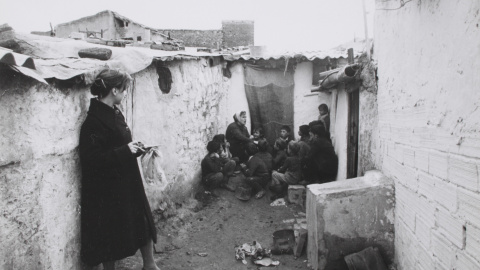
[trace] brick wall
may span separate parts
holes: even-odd
[[[396,181],[396,193],[395,246],[398,269],[480,269],[480,200],[479,185],[480,163],[480,93],[477,88],[480,83],[480,56],[479,52],[480,36],[479,20],[480,2],[466,0],[454,1],[441,0],[437,1],[414,1],[395,11],[387,10],[400,6],[400,1],[376,2],[375,55],[378,61],[378,133],[378,156],[384,173]]]
[[[223,45],[223,47],[230,48],[228,47],[245,46],[254,45],[254,21],[222,21]]]
[[[171,38],[179,39],[183,41],[186,47],[203,47],[217,49],[221,47],[223,40],[222,30],[181,30],[167,29],[163,29],[159,31],[167,36],[170,33]]]

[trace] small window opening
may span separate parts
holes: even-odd
[[[137,41],[142,41],[142,37],[141,36],[137,36]]]
[[[161,62],[158,62],[156,68],[157,73],[159,77],[158,78],[158,84],[161,90],[164,94],[168,94],[171,90],[171,86],[173,82],[171,73],[168,67],[163,66]]]
[[[125,27],[128,27],[129,25],[129,23],[127,22],[125,22]]]

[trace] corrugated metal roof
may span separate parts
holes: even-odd
[[[0,63],[4,64],[4,66],[11,70],[18,72],[35,79],[43,83],[48,84],[43,78],[40,72],[36,70],[35,64],[33,59],[26,55],[16,53],[8,49],[0,48]]]
[[[303,59],[307,61],[313,61],[317,59],[322,60],[328,58],[348,58],[348,49],[353,48],[354,53],[354,57],[360,56],[365,50],[365,41],[358,41],[356,42],[352,42],[346,43],[336,47],[329,50],[317,51],[289,51],[269,53],[268,52],[261,56],[257,56],[251,55],[249,51],[247,51],[240,55],[224,55],[225,59],[229,61],[242,60],[268,60],[291,59]]]

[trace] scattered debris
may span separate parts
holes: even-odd
[[[244,243],[243,245],[235,246],[235,256],[236,260],[241,260],[243,264],[247,264],[246,257],[247,256],[251,256],[253,261],[260,261],[265,258],[270,258],[271,256],[271,252],[269,249],[263,248],[262,249],[261,244],[254,240],[252,244]]]
[[[203,257],[209,256],[208,255],[208,253],[197,253],[198,256]]]
[[[272,266],[276,266],[280,264],[280,262],[279,261],[275,261],[270,258],[266,257],[268,258],[264,258],[260,260],[255,260],[254,263],[258,265],[269,266],[274,265]]]
[[[284,198],[280,198],[276,200],[269,205],[271,206],[286,206],[286,203]]]

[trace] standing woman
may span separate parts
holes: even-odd
[[[140,247],[145,270],[159,270],[154,261],[153,254],[153,244],[156,240],[156,232],[149,204],[145,192],[136,158],[143,152],[141,143],[132,141],[131,133],[123,115],[116,105],[120,104],[131,84],[132,78],[126,73],[117,70],[105,69],[100,72],[91,88],[91,93],[98,98],[92,98],[86,119],[81,128],[79,149],[82,172],[81,211],[81,257],[84,262],[92,266],[102,263],[105,270],[115,269],[115,261],[134,255]]]
[[[237,113],[233,116],[234,120],[235,121],[228,126],[225,134],[226,138],[230,145],[230,151],[233,157],[238,157],[240,162],[240,163],[244,163],[248,160],[248,156],[245,151],[247,144],[254,141],[250,139],[250,135],[246,126],[245,127],[246,121],[246,111],[242,111]]]

